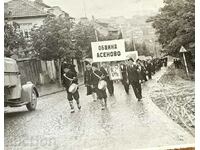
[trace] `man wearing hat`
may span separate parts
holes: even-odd
[[[136,64],[134,64],[134,60],[131,58],[129,59],[128,60],[129,65],[127,69],[128,75],[128,79],[130,84],[131,84],[134,91],[135,95],[139,102],[142,98],[142,95],[141,82],[138,68]]]
[[[67,93],[67,96],[71,110],[71,113],[74,113],[75,112],[73,104],[73,98],[76,101],[78,109],[80,110],[81,108],[79,100],[79,94],[78,90],[77,86],[78,87],[78,83],[77,74],[74,67],[75,67],[74,65],[70,64],[63,64],[62,69],[63,67],[63,79],[62,77],[63,81],[63,85],[66,89]],[[72,87],[72,84],[76,86]],[[71,90],[72,88],[72,92]]]

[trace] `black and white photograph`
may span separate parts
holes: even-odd
[[[2,85],[4,92],[4,104],[2,104],[3,124],[4,150],[193,150],[198,149],[195,145],[196,136],[195,115],[195,106],[197,99],[195,95],[195,28],[195,20],[196,16],[195,9],[195,0],[3,0],[2,4],[4,8],[2,12],[4,19],[1,27],[4,33],[2,38],[4,53],[2,50],[2,68],[3,80]]]

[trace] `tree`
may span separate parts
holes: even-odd
[[[11,56],[13,54],[18,52],[19,48],[23,48],[23,50],[26,46],[26,44],[27,44],[23,35],[23,33],[19,32],[19,27],[21,26],[15,22],[9,23],[5,21],[4,28],[4,55],[7,57]]]
[[[44,24],[38,28],[33,28],[31,33],[31,37],[33,41],[33,46],[38,53],[40,58],[43,60],[53,60],[60,59],[66,56],[70,57],[71,49],[72,45],[71,38],[71,34],[70,30],[72,26],[72,24],[69,19],[68,17],[59,17],[57,18],[52,16],[48,16],[44,21]]]
[[[125,41],[125,51],[128,51],[126,52],[130,51],[134,51],[139,49],[139,47],[137,43],[135,43],[131,40],[132,41]]]
[[[193,58],[194,58],[194,54],[195,46],[194,48],[195,38],[195,1],[193,0],[166,0],[164,1],[165,5],[164,7],[160,9],[160,13],[155,16],[151,17],[146,21],[148,22],[152,22],[152,26],[156,29],[156,34],[158,34],[158,41],[162,46],[162,47],[167,53],[168,54],[174,56],[179,56],[179,52],[180,48],[182,45],[193,54]]]
[[[139,48],[136,50],[138,50],[138,54],[141,55],[147,56],[151,56],[152,54],[147,47],[145,42],[141,43],[143,44],[135,44],[139,46],[135,46]]]
[[[130,51],[138,51],[138,55],[151,56],[152,56],[152,54],[148,47],[147,46],[145,42],[141,43],[135,43],[135,45],[134,47],[134,43],[132,41],[130,42],[125,41],[125,48],[127,52]],[[135,49],[133,48],[135,47]]]
[[[73,38],[76,40],[76,49],[78,49],[77,54],[80,58],[82,53],[83,58],[84,57],[92,58],[92,53],[91,42],[95,42],[96,41],[96,37],[95,32],[94,23],[90,22],[91,21],[88,21],[84,22],[80,22],[74,26],[73,30],[72,31]],[[118,39],[122,38],[122,33],[119,35],[115,33],[109,32],[110,33],[106,36],[102,34],[97,29],[96,32],[98,37],[98,41],[104,41]]]
[[[67,16],[63,17],[59,17],[49,16],[44,20],[44,24],[38,28],[36,27],[33,28],[31,33],[32,43],[34,48],[37,52],[40,59],[45,60],[54,60],[58,63],[59,73],[59,80],[61,84],[61,74],[60,76],[61,70],[61,59],[64,58],[72,58],[75,54],[75,52],[73,51],[71,35],[71,29],[73,24]]]
[[[77,54],[79,57],[84,56],[82,57],[87,57],[91,58],[92,56],[91,42],[95,42],[96,40],[95,34],[95,30],[92,24],[88,21],[89,22],[82,24],[84,23],[79,22],[79,23],[75,25],[72,31],[73,38],[75,39],[76,43],[76,48],[78,49],[78,53]]]

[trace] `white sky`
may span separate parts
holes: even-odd
[[[117,16],[132,17],[133,15],[137,15],[150,14],[153,10],[153,12],[157,12],[159,8],[163,5],[163,0],[43,0],[43,2],[51,6],[59,6],[71,16],[77,18],[79,18],[85,16],[84,13],[84,1],[85,3],[86,9],[86,13],[88,18],[90,18],[93,14],[95,18],[107,18],[113,16]],[[3,0],[6,1],[10,1],[8,0]]]

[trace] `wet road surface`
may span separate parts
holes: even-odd
[[[108,96],[108,109],[102,111],[99,102],[93,102],[91,97],[86,95],[86,88],[82,86],[80,88],[81,102],[82,108],[80,112],[76,107],[76,113],[71,114],[68,102],[66,98],[66,92],[62,92],[40,98],[38,100],[37,110],[33,112],[28,112],[26,107],[16,108],[5,108],[5,150],[36,150],[40,149],[55,150],[77,150],[81,149],[100,150],[104,149],[115,150],[122,150],[146,148],[187,144],[194,144],[194,138],[188,133],[164,114],[159,108],[157,108],[149,98],[150,93],[148,92],[151,87],[151,82],[153,83],[153,81],[143,84],[143,95],[144,97],[142,101],[138,102],[135,97],[132,88],[130,88],[130,95],[126,95],[126,94],[121,83],[115,83],[115,96],[111,97]]]

